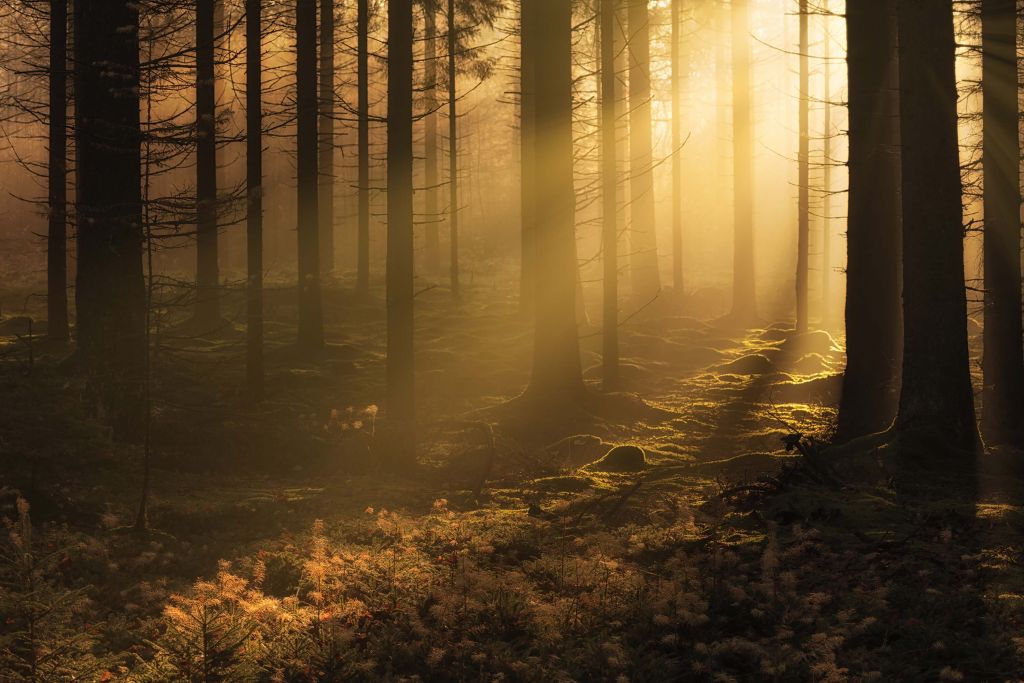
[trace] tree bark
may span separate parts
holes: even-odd
[[[804,333],[808,330],[809,236],[810,221],[809,132],[809,44],[808,25],[809,21],[808,0],[799,0],[799,102],[798,187],[798,247],[796,277],[796,333]]]
[[[842,441],[887,429],[895,418],[901,348],[901,287],[900,280],[901,222],[897,26],[894,0],[863,0],[849,5],[846,13],[848,52],[849,146],[849,200],[847,238],[847,289],[845,310],[847,357],[838,420],[837,440]]]
[[[197,218],[197,292],[195,321],[200,331],[205,332],[213,330],[220,324],[219,253],[217,198],[217,165],[215,67],[215,0],[197,0],[195,5],[196,17],[196,168]]]
[[[572,119],[571,3],[567,0],[537,2],[534,34],[528,38],[536,48],[537,63],[545,66],[545,77],[536,79],[535,119],[537,151],[533,167],[523,170],[536,178],[536,247],[535,330],[533,372],[527,395],[538,406],[560,406],[581,401],[584,395],[575,310],[574,286],[576,277],[574,159]]]
[[[428,272],[435,274],[440,270],[440,235],[439,225],[440,217],[438,197],[439,182],[438,163],[439,146],[438,141],[438,117],[437,78],[439,57],[437,35],[437,13],[434,4],[424,4],[425,30],[425,80],[424,91],[427,111],[424,121],[424,152],[426,207],[425,261]]]
[[[603,340],[602,375],[605,392],[617,389],[619,379],[618,302],[618,262],[617,135],[616,103],[621,94],[615,67],[615,41],[617,0],[600,0],[601,115],[602,145],[601,158],[602,172],[603,306]]]
[[[370,248],[370,199],[369,176],[369,72],[368,68],[369,56],[368,42],[369,32],[369,0],[357,0],[357,66],[358,110],[357,114],[358,196],[357,258],[357,295],[364,299],[369,293]]]
[[[629,233],[630,245],[630,274],[634,307],[644,306],[658,296],[661,288],[657,248],[653,170],[650,65],[650,30],[647,0],[629,0],[627,19],[628,24],[630,131],[630,192],[631,212]]]
[[[335,181],[335,35],[334,0],[320,0],[320,57],[319,130],[319,180],[318,205],[320,270],[321,274],[331,273],[335,266],[335,231],[334,227],[335,209],[334,193]]]
[[[523,314],[532,313],[535,299],[536,253],[536,188],[532,170],[535,166],[535,127],[536,46],[532,43],[536,29],[536,7],[543,0],[520,0],[520,137],[521,207],[521,254],[520,309]]]
[[[746,322],[756,317],[756,308],[753,215],[753,130],[751,110],[752,89],[750,79],[750,41],[748,0],[733,0],[731,11],[732,28],[733,100],[733,154],[734,232],[733,299],[732,316],[739,321]]]
[[[683,180],[682,133],[682,83],[686,75],[683,68],[681,39],[683,0],[671,0],[671,11],[672,119],[671,123],[672,137],[672,182],[673,288],[676,301],[680,300],[684,291],[683,266],[683,199],[682,184]]]
[[[316,39],[317,8],[316,0],[296,0],[296,74],[297,164],[298,276],[298,344],[301,349],[315,351],[323,348],[323,329],[320,275],[318,208],[317,56]]]
[[[822,153],[823,165],[822,198],[822,262],[821,285],[821,325],[827,329],[833,321],[833,312],[831,298],[832,265],[831,261],[832,239],[831,229],[832,225],[832,158],[831,45],[830,22],[831,18],[828,0],[822,0],[823,22],[823,149]]]
[[[456,88],[457,78],[456,64],[457,48],[457,22],[455,0],[447,0],[447,15],[448,29],[447,40],[448,62],[448,114],[449,136],[449,209],[450,232],[449,236],[450,258],[450,283],[452,294],[457,300],[460,296],[459,263],[459,188],[457,106],[457,92]]]
[[[903,377],[896,427],[904,434],[926,433],[940,437],[953,447],[970,451],[978,442],[970,374],[966,325],[966,294],[964,278],[961,182],[958,151],[957,104],[952,0],[925,2],[902,0],[898,3],[903,207],[903,278],[904,332]]]
[[[983,69],[982,83],[984,102],[983,126],[984,210],[984,265],[985,285],[983,374],[983,430],[990,442],[1009,441],[1020,443],[1024,435],[1020,411],[1024,401],[1024,348],[1022,344],[1021,287],[1020,152],[1015,0],[983,0],[981,4]]]
[[[142,260],[141,145],[139,94],[139,17],[136,3],[122,0],[96,4],[81,2],[74,3],[75,117],[77,188],[76,196],[78,268],[76,294],[78,351],[82,364],[116,422],[129,430],[138,426],[146,354],[145,293]]]
[[[411,457],[414,446],[412,429],[414,417],[414,342],[413,141],[412,103],[413,95],[413,25],[411,4],[402,0],[388,0],[388,113],[387,146],[388,173],[387,282],[387,416],[398,446],[404,449],[403,458]]]
[[[246,295],[247,327],[246,367],[248,388],[252,399],[257,402],[262,399],[264,390],[263,336],[263,211],[262,205],[263,183],[262,156],[262,39],[261,0],[246,0],[246,90],[247,164],[247,285]]]
[[[50,0],[49,96],[49,123],[47,283],[48,338],[61,343],[69,341],[67,250],[67,54],[68,0]]]

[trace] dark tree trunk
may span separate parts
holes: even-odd
[[[900,280],[901,224],[897,28],[894,0],[862,0],[847,7],[849,118],[849,201],[847,239],[848,258],[847,271],[846,320],[847,361],[840,403],[837,437],[840,442],[889,428],[895,415],[899,377],[901,301]]]
[[[535,166],[535,98],[536,46],[533,42],[536,29],[537,6],[541,0],[521,0],[520,31],[520,159],[521,181],[521,260],[520,309],[525,314],[532,312],[535,298],[536,256],[536,180],[531,171]]]
[[[629,0],[628,9],[629,92],[630,114],[629,118],[630,140],[630,196],[631,216],[629,232],[631,293],[635,307],[644,306],[657,296],[661,288],[657,250],[652,143],[650,64],[650,30],[647,0]]]
[[[615,69],[615,56],[616,8],[619,0],[600,0],[600,35],[601,119],[602,143],[601,158],[603,222],[603,386],[606,391],[612,391],[617,387],[619,378],[618,302],[618,260],[617,141],[616,103],[621,93]]]
[[[219,285],[219,259],[217,201],[217,177],[215,63],[214,55],[215,41],[215,0],[197,0],[195,7],[196,15],[196,173],[197,213],[197,293],[195,321],[201,331],[211,331],[220,324]]]
[[[529,41],[536,49],[537,64],[544,64],[544,77],[535,80],[534,118],[537,149],[533,167],[523,170],[535,178],[536,203],[535,340],[533,370],[527,396],[538,406],[559,406],[580,401],[584,395],[576,320],[574,291],[576,278],[574,160],[572,121],[571,3],[566,0],[538,2],[534,7],[536,19]]]
[[[448,62],[448,114],[449,136],[449,210],[450,232],[449,236],[450,258],[450,285],[453,296],[457,299],[460,295],[459,268],[459,212],[458,199],[459,181],[458,177],[457,102],[456,92],[457,73],[456,69],[457,31],[455,0],[447,0],[447,15],[448,29],[447,40]]]
[[[317,51],[316,45],[317,13],[316,0],[296,0],[296,48],[297,172],[298,194],[297,198],[298,240],[298,345],[307,350],[319,350],[323,345],[322,299],[321,301],[318,212]]]
[[[733,0],[731,14],[732,23],[733,105],[733,175],[734,213],[733,318],[745,322],[756,317],[755,277],[753,215],[753,154],[751,100],[753,93],[750,80],[751,61],[748,0]]]
[[[1021,423],[1021,408],[1024,404],[1024,347],[1022,343],[1020,180],[1020,152],[1015,0],[983,0],[981,4],[983,36],[982,42],[983,62],[984,131],[983,148],[984,180],[984,272],[985,276],[983,425],[985,436],[991,441],[1022,441],[1024,427]]]
[[[927,432],[957,448],[974,449],[978,439],[970,375],[966,323],[966,294],[964,278],[961,182],[958,152],[957,101],[952,0],[925,2],[903,0],[898,4],[899,18],[900,103],[902,160],[904,344],[902,386],[896,425],[903,434]]]
[[[68,0],[50,0],[49,100],[48,227],[47,262],[47,297],[48,319],[47,336],[52,340],[63,343],[69,341],[67,250],[67,52]]]
[[[798,187],[798,246],[796,280],[796,332],[801,333],[807,332],[809,315],[808,296],[809,270],[810,184],[809,168],[810,164],[809,147],[809,69],[808,0],[799,0],[799,104]]]
[[[139,94],[140,82],[137,4],[126,0],[101,3],[76,2],[74,6],[75,122],[77,161],[77,246],[78,264],[76,296],[78,353],[100,396],[119,423],[130,429],[138,426],[146,355],[145,294],[142,260],[141,144]]]
[[[320,0],[320,81],[319,124],[319,190],[318,197],[320,272],[324,274],[333,271],[335,266],[334,212],[335,160],[335,33],[334,0]]]
[[[357,256],[357,294],[361,297],[367,296],[369,290],[370,232],[369,145],[369,74],[368,70],[369,54],[368,42],[369,32],[369,0],[357,0],[357,66],[358,110],[357,114],[358,196]]]
[[[403,450],[402,458],[411,457],[414,445],[412,428],[415,415],[414,386],[414,318],[413,161],[413,24],[411,4],[403,0],[388,0],[388,77],[387,180],[388,198],[387,257],[387,412],[389,423]]]
[[[424,152],[426,207],[426,226],[425,259],[428,272],[436,274],[440,269],[440,255],[438,186],[439,182],[438,163],[438,117],[437,80],[439,55],[437,36],[436,7],[428,4],[424,6],[425,26],[425,83],[424,87],[427,111],[424,122]]]
[[[246,114],[247,136],[247,286],[246,294],[247,312],[247,343],[246,364],[248,388],[253,400],[262,400],[264,388],[263,337],[263,219],[262,196],[263,192],[262,147],[262,37],[261,0],[246,0]]]
[[[672,228],[673,288],[676,301],[680,300],[684,291],[683,268],[683,199],[682,184],[683,180],[682,133],[682,83],[686,76],[682,59],[681,31],[682,27],[682,8],[683,0],[672,0],[671,9],[671,64],[672,72],[671,81],[672,115],[671,127],[672,133]]]

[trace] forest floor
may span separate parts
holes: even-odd
[[[154,362],[153,485],[147,537],[129,534],[139,490],[140,446],[116,442],[83,399],[83,386],[58,367],[63,351],[28,336],[26,320],[8,316],[0,322],[0,445],[3,514],[15,520],[14,498],[26,498],[42,545],[35,565],[46,578],[45,600],[64,605],[34,635],[60,681],[73,673],[86,680],[1021,680],[1024,645],[1024,487],[1019,476],[982,463],[970,491],[955,485],[910,493],[893,479],[862,481],[821,474],[783,440],[819,454],[834,417],[843,362],[842,340],[822,331],[796,336],[784,321],[738,328],[720,320],[700,320],[658,301],[622,326],[623,390],[585,411],[525,416],[508,405],[527,383],[532,339],[512,302],[497,289],[477,287],[457,306],[443,289],[426,291],[416,300],[420,460],[414,472],[390,474],[375,461],[376,407],[383,395],[384,329],[380,301],[359,303],[339,288],[326,289],[328,347],[316,358],[295,352],[293,293],[284,287],[267,295],[267,401],[255,406],[244,396],[242,364],[244,333],[233,325],[204,336],[169,327],[160,333]],[[5,553],[3,613],[23,615],[29,591],[19,582],[20,552]],[[595,396],[600,390],[600,329],[586,323],[581,329],[585,374]],[[0,636],[0,681],[27,665],[24,641]],[[642,446],[647,461],[636,466],[599,460],[613,445]],[[57,648],[70,624],[90,624],[64,653]]]

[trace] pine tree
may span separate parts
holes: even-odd
[[[963,252],[963,234],[958,137],[957,100],[952,0],[925,2],[898,2],[899,34],[901,138],[902,158],[904,347],[902,382],[897,422],[900,432],[907,435],[933,434],[955,449],[973,450],[977,443],[977,430],[969,368]]]
[[[77,161],[76,213],[78,217],[77,244],[78,268],[76,294],[78,354],[101,399],[123,428],[132,429],[138,424],[140,380],[146,357],[145,294],[142,261],[141,141],[139,99],[139,19],[137,3],[119,0],[95,5],[79,2],[74,5],[75,102],[75,126]]]
[[[301,349],[316,351],[323,347],[324,339],[320,275],[318,191],[318,143],[317,120],[318,105],[317,82],[317,11],[316,0],[296,0],[296,76],[297,166],[298,188],[297,204],[298,212],[298,303],[299,307],[298,344]]]
[[[537,145],[533,166],[523,170],[534,177],[536,229],[535,314],[533,372],[526,395],[535,405],[548,407],[579,403],[584,395],[575,309],[575,288],[576,276],[574,159],[572,125],[571,3],[567,0],[539,2],[531,9],[537,13],[527,42],[535,49],[536,64],[544,67],[544,78],[536,78],[533,113]]]
[[[411,4],[402,0],[388,0],[388,126],[387,130],[388,190],[387,261],[387,416],[390,431],[396,439],[394,447],[403,452],[393,454],[404,461],[414,455],[413,421],[415,417],[414,376],[414,277],[413,154],[413,22]]]
[[[897,28],[894,0],[866,0],[847,7],[849,118],[849,197],[848,202],[846,328],[847,362],[839,408],[837,440],[847,440],[888,428],[895,417],[901,346],[901,317],[900,280],[901,224]]]
[[[1018,101],[1018,61],[1016,49],[1017,21],[1015,0],[983,0],[981,4],[983,69],[982,86],[984,102],[983,126],[984,212],[984,281],[983,426],[986,437],[993,442],[1007,440],[1020,442],[1024,435],[1024,428],[1020,423],[1020,409],[1024,402],[1024,345],[1022,341],[1021,251],[1019,106]]]

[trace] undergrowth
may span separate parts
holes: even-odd
[[[470,681],[845,680],[1013,680],[1017,667],[1013,628],[1022,615],[985,593],[994,556],[978,545],[978,522],[953,512],[925,514],[884,510],[892,537],[849,532],[863,521],[849,518],[865,501],[828,493],[811,488],[786,492],[750,513],[738,512],[708,488],[705,504],[673,503],[609,526],[598,519],[579,519],[557,506],[540,518],[517,509],[454,510],[442,499],[424,516],[368,508],[362,519],[316,524],[300,538],[285,535],[244,556],[221,562],[215,574],[178,591],[144,579],[164,551],[159,541],[140,542],[135,566],[111,559],[113,541],[76,539],[60,528],[32,531],[26,502],[20,501],[2,556],[4,636],[0,656],[2,680],[235,681],[444,680]],[[107,614],[72,577],[133,570],[140,576],[122,595],[129,608]]]

